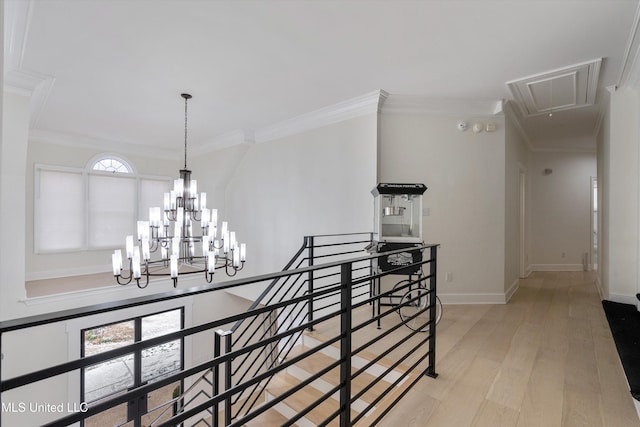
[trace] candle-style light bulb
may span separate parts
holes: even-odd
[[[126,235],[125,245],[126,255],[128,259],[132,259],[133,255],[133,246],[134,248],[133,241],[133,237],[132,235],[128,235],[127,237]]]

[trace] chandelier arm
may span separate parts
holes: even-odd
[[[132,279],[131,271],[129,275],[130,276],[115,275],[118,284],[121,285],[127,285],[131,283]],[[126,280],[123,283],[121,280],[121,276],[123,280]]]
[[[166,216],[169,221],[176,221],[177,219],[177,209],[172,209],[168,210],[165,210],[165,212]],[[168,228],[168,225],[166,225],[164,226]]]
[[[213,279],[213,273],[208,273],[210,272],[205,271],[205,279],[207,282],[208,283],[212,283]]]
[[[144,265],[144,272],[145,280],[144,285],[141,285],[141,281],[139,280],[142,278],[136,278],[136,283],[138,287],[138,288],[142,289],[146,288],[149,284],[149,275],[150,277],[149,270],[149,265],[148,260],[145,260]]]
[[[230,272],[228,268],[229,264],[227,264],[229,263],[225,264],[225,272],[229,277],[233,277],[237,274],[237,270],[236,269],[232,267],[231,272]]]
[[[157,237],[150,239],[150,252],[154,253],[158,250],[160,246],[159,241]]]

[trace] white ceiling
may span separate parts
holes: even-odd
[[[124,142],[178,151],[182,149],[184,103],[179,93],[188,92],[194,96],[189,105],[189,146],[204,146],[238,131],[247,137],[275,123],[381,89],[389,93],[460,101],[513,99],[506,82],[602,58],[596,102],[604,87],[619,83],[626,59],[625,52],[636,19],[637,0],[465,0],[384,1],[366,0],[292,1],[116,0],[5,0],[5,84],[36,87],[33,104],[32,133],[45,137],[117,143]],[[539,149],[591,149],[599,112],[597,106],[561,111],[553,115],[522,118],[522,125],[531,143]]]

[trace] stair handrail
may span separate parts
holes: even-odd
[[[248,308],[247,311],[250,311],[256,308],[275,286],[281,278],[277,278],[272,280],[270,284],[263,291]],[[294,263],[302,254],[307,247],[308,241],[309,236],[305,236],[303,240],[303,244],[296,253],[289,261],[281,271],[285,271],[289,270]],[[231,332],[235,332],[239,328],[242,323],[244,319],[240,319],[230,328]]]

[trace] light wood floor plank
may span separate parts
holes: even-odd
[[[575,426],[640,427],[639,421],[598,294],[590,274],[582,272],[537,272],[520,282],[520,288],[508,304],[488,306],[445,306],[443,319],[438,328],[438,350],[436,370],[440,376],[436,379],[426,378],[417,384],[403,403],[390,412],[382,426],[519,426]]]

